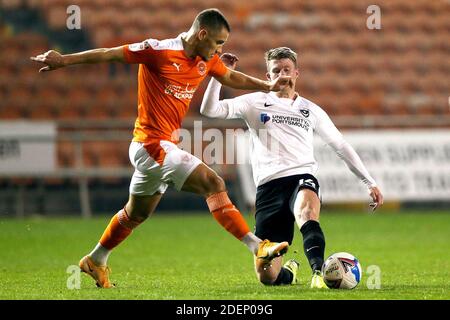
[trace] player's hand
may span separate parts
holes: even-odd
[[[290,85],[291,81],[291,77],[289,76],[281,76],[280,74],[280,76],[273,80],[269,82],[269,90],[277,92],[282,90],[286,87]]]
[[[371,187],[373,188],[369,188],[369,193],[373,201],[373,202],[368,205],[371,207],[372,211],[374,211],[378,208],[382,206],[384,201],[383,198],[383,196],[381,192],[378,187]]]
[[[65,66],[63,57],[59,52],[52,50],[50,50],[43,54],[41,54],[35,57],[30,57],[31,60],[41,63],[45,64],[47,66],[42,67],[39,71],[40,72],[44,72],[54,70]]]
[[[220,56],[220,57],[224,64],[229,68],[234,70],[237,64],[237,61],[239,61],[238,57],[236,55],[229,53],[225,53]]]

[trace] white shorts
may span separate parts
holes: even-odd
[[[129,189],[130,194],[137,195],[152,195],[156,193],[164,193],[169,185],[173,186],[178,190],[180,190],[189,176],[196,167],[202,163],[202,161],[189,153],[178,148],[174,143],[163,140],[155,140],[149,143],[131,142],[129,149],[129,154],[130,160],[135,168],[131,181]]]

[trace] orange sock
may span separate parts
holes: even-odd
[[[129,218],[127,213],[126,213],[125,209],[121,209],[117,214],[113,216],[109,224],[105,230],[99,242],[104,247],[109,250],[111,250],[117,246],[126,238],[130,235],[133,229],[137,227],[140,223]]]
[[[212,213],[215,219],[229,232],[234,235],[237,239],[241,240],[250,230],[245,220],[242,215],[237,208],[233,205],[226,192],[220,192],[212,195],[206,199],[209,209]]]

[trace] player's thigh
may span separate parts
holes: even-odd
[[[129,190],[130,195],[141,197],[151,196],[157,194],[163,194],[166,190],[168,186],[163,180],[162,161],[165,159],[160,157],[157,153],[153,152],[155,148],[150,149],[145,144],[137,142],[132,142],[130,145],[129,154],[131,162],[135,168],[135,170],[131,179]],[[162,152],[158,154],[163,154]]]
[[[192,185],[191,178],[193,173],[198,171],[205,166],[200,159],[185,151],[180,149],[174,144],[168,141],[161,141],[161,146],[166,153],[164,161],[162,165],[162,181],[172,186],[177,190],[190,191],[186,186]],[[210,169],[206,176],[209,176],[215,172]]]
[[[265,211],[261,211],[255,214],[255,229],[254,234],[261,239],[267,239],[274,242],[281,242],[286,241],[291,245],[293,240],[294,234],[294,218],[287,207],[286,209],[275,212]]]
[[[221,192],[226,190],[225,184],[222,178],[213,170],[205,164],[201,162],[189,176],[186,180],[182,187],[182,191],[192,192],[198,194],[207,196],[213,193]]]
[[[279,242],[286,241],[291,245],[294,234],[294,223],[295,221],[289,207],[289,198],[285,189],[287,185],[279,184],[268,184],[258,187],[256,198],[255,227],[255,235],[262,239],[268,239],[271,241]]]
[[[298,192],[296,199],[296,203],[294,206],[294,216],[301,216],[302,219],[309,220],[314,220],[318,221],[320,213],[320,200],[316,193],[308,189],[303,189]]]

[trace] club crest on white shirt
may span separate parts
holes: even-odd
[[[307,118],[308,118],[310,113],[309,114],[309,110],[303,109],[300,110],[300,111],[303,116]]]

